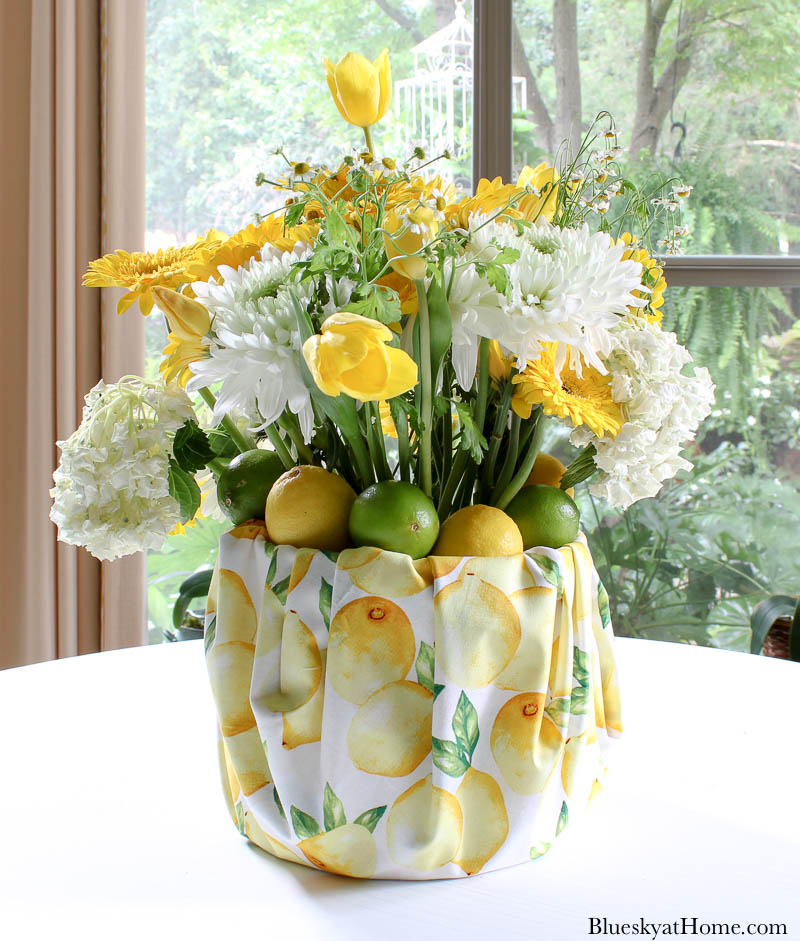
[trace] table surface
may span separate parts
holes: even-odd
[[[797,664],[695,647],[625,639],[618,641],[627,734],[612,755],[608,786],[578,827],[566,829],[546,858],[468,879],[435,882],[355,881],[278,861],[240,838],[227,813],[218,779],[214,712],[199,641],[97,654],[0,672],[2,774],[0,778],[0,935],[9,939],[82,937],[89,938],[235,937],[245,928],[266,939],[460,939],[567,939],[588,937],[592,917],[615,923],[671,923],[685,916],[713,923],[787,923],[788,937],[800,937],[800,802],[798,798],[800,669]]]

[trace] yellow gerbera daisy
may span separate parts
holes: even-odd
[[[207,357],[208,353],[207,347],[203,345],[201,338],[183,339],[173,333],[169,333],[168,344],[162,352],[164,356],[159,368],[165,382],[169,383],[176,380],[184,388],[192,375],[190,365]]]
[[[83,280],[85,286],[108,287],[113,286],[127,288],[128,292],[119,301],[117,307],[118,314],[122,314],[138,299],[140,312],[146,316],[151,312],[155,301],[151,292],[153,287],[159,285],[174,290],[188,280],[187,269],[204,243],[203,239],[191,244],[176,248],[160,249],[156,252],[138,252],[130,253],[120,250],[91,262]]]
[[[629,246],[622,256],[622,260],[632,259],[641,263],[643,270],[642,283],[651,289],[650,295],[640,291],[633,291],[634,295],[640,297],[648,297],[649,302],[646,308],[629,308],[629,314],[638,318],[644,317],[647,321],[660,326],[663,318],[663,313],[660,309],[664,302],[664,294],[667,284],[663,274],[663,270],[643,247],[637,247],[637,239],[628,232],[622,234],[619,241]]]
[[[574,426],[587,425],[599,438],[616,436],[624,421],[624,417],[621,406],[613,400],[611,389],[611,377],[602,375],[595,369],[584,365],[582,378],[565,365],[559,378],[555,374],[555,360],[557,344],[547,344],[539,359],[534,362],[529,362],[525,370],[512,378],[512,382],[517,388],[512,399],[513,410],[523,418],[529,418],[534,405],[541,405],[545,414],[569,418]]]
[[[521,173],[516,184],[505,184],[499,176],[492,180],[481,179],[478,183],[474,196],[448,206],[445,212],[447,221],[451,226],[467,229],[470,215],[477,212],[489,216],[502,210],[507,217],[531,221],[541,218],[552,221],[556,208],[558,171],[544,162],[534,168],[525,167]]]

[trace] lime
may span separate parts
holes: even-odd
[[[537,546],[558,548],[575,540],[579,526],[579,509],[570,496],[560,489],[542,484],[534,484],[521,489],[507,507],[507,513],[517,524],[522,534],[525,549]]]
[[[269,538],[274,543],[322,550],[339,551],[349,546],[348,519],[356,494],[344,478],[315,465],[301,465],[281,474],[269,493],[266,503],[266,525]]]
[[[251,519],[264,519],[264,511],[267,495],[278,477],[285,471],[276,453],[258,448],[241,453],[233,458],[227,468],[220,473],[217,484],[217,497],[219,505],[235,525],[239,525]]]
[[[516,523],[504,512],[498,508],[479,504],[475,504],[461,509],[448,518],[443,525],[434,550],[434,555],[497,557],[516,555],[523,552],[522,537]]]
[[[439,520],[434,504],[419,488],[410,483],[401,481],[384,481],[369,486],[357,498],[350,513],[349,526],[350,534],[355,546],[372,546],[409,555],[414,560],[427,555],[436,541],[439,531]]]

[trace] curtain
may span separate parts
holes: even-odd
[[[144,86],[145,2],[133,0],[1,0],[0,7],[0,253],[5,271],[0,318],[0,399],[3,405],[0,483],[0,593],[4,614],[0,637],[0,668],[147,642],[144,560],[140,555],[101,565],[83,550],[57,543],[55,526],[49,521],[49,490],[58,457],[55,441],[67,437],[79,423],[84,395],[101,377],[109,381],[144,370],[143,320],[135,310],[118,319],[113,292],[80,286],[89,261],[117,248],[141,249],[144,242]]]

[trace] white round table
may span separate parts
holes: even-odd
[[[786,936],[800,938],[800,745],[800,668],[797,664],[701,648],[625,639],[618,641],[627,734],[614,753],[607,789],[580,823],[566,829],[549,854],[536,862],[467,879],[435,882],[359,882],[282,862],[249,845],[236,831],[226,811],[218,779],[214,713],[200,641],[97,654],[0,672],[2,771],[0,778],[0,936],[15,941],[37,938],[215,938],[307,941],[520,939],[554,941],[600,935],[641,933],[641,922],[673,925],[685,918],[716,925],[787,924]]]

